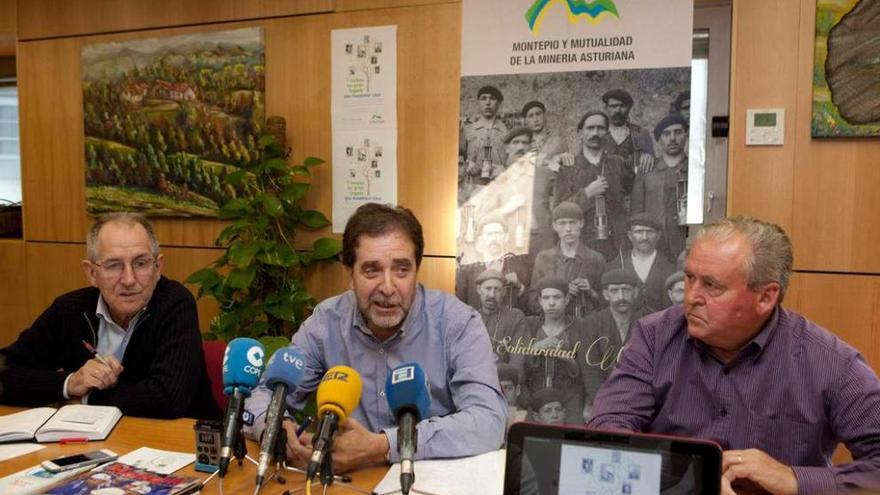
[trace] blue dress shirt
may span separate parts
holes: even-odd
[[[301,385],[286,398],[289,408],[302,409],[308,394],[316,389],[324,373],[333,366],[347,365],[358,371],[364,381],[360,404],[351,416],[373,432],[384,432],[389,440],[391,462],[398,462],[396,424],[385,395],[385,379],[394,367],[407,362],[418,362],[428,378],[431,397],[430,417],[418,423],[417,459],[461,457],[480,454],[500,447],[504,439],[507,411],[507,404],[501,390],[497,374],[496,361],[486,329],[477,311],[445,292],[427,289],[419,284],[410,310],[400,329],[384,342],[377,339],[367,327],[351,290],[320,303],[293,337],[293,347],[307,356],[307,368]],[[259,439],[265,426],[265,414],[272,392],[261,384],[246,402],[246,409],[255,421],[244,429],[249,435]]]

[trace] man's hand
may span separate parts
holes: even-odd
[[[565,152],[558,155],[560,159],[563,166],[569,167],[574,165],[575,161],[575,156],[571,153]]]
[[[556,155],[551,159],[547,161],[547,168],[556,173],[562,166],[569,167],[574,165],[574,155],[570,153],[561,153]]]
[[[791,467],[781,463],[759,449],[748,449],[746,450],[730,450],[723,453],[722,474],[723,472],[722,488],[726,487],[724,481],[728,482],[730,487],[738,494],[767,492],[774,495],[796,495],[798,491],[797,480]]]
[[[297,426],[295,422],[286,419],[281,423],[286,431],[287,435],[286,457],[289,465],[305,470],[308,464],[312,451],[311,442],[312,444],[312,434],[304,432],[300,438],[296,438],[296,432]]]
[[[652,171],[654,168],[655,163],[654,156],[648,153],[641,153],[639,161],[637,168],[636,173],[641,174],[646,174]]]
[[[341,425],[334,442],[332,450],[333,470],[339,474],[369,465],[384,463],[386,454],[389,449],[389,441],[384,433],[373,433],[369,431],[354,418],[349,417]]]
[[[123,372],[123,367],[115,357],[111,356],[102,357],[106,364],[96,359],[91,359],[72,375],[67,385],[67,392],[70,397],[81,397],[93,390],[102,390],[110,388],[117,384],[119,375]]]
[[[600,176],[584,188],[585,193],[588,198],[592,198],[599,195],[604,194],[608,187],[608,182],[604,176]]]
[[[572,288],[576,288],[576,292],[572,292],[572,295],[579,295],[576,293],[583,292],[589,292],[591,289],[591,285],[588,279],[581,277],[579,277],[572,280],[569,285],[570,293]]]

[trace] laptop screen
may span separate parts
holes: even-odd
[[[721,463],[721,448],[714,443],[680,438],[630,433],[589,430],[583,428],[550,426],[541,424],[517,423],[509,431],[504,486],[504,495],[611,494],[669,495],[676,494],[717,494],[720,489]]]

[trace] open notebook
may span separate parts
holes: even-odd
[[[122,416],[118,407],[74,404],[64,406],[59,409],[47,407],[35,408],[0,417],[0,442],[23,441],[35,440],[39,442],[52,442],[68,438],[81,438],[89,440],[102,440],[107,437]]]

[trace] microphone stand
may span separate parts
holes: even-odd
[[[233,456],[237,461],[239,466],[242,466],[244,459],[246,458],[249,460],[254,461],[247,454],[247,449],[242,428],[240,427],[237,433],[235,445],[233,447]]]

